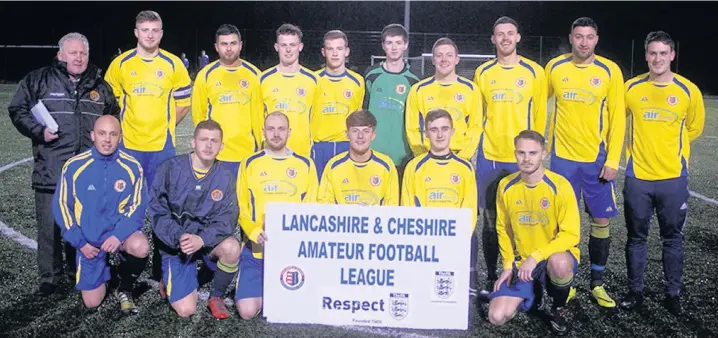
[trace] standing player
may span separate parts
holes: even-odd
[[[398,174],[393,161],[388,156],[372,149],[371,145],[376,136],[377,120],[371,112],[363,110],[359,110],[350,114],[346,121],[346,134],[350,144],[350,150],[334,157],[329,161],[323,174],[319,188],[318,201],[324,203],[399,206],[399,187]]]
[[[604,288],[603,276],[609,254],[611,240],[609,218],[618,215],[615,199],[615,182],[624,139],[625,125],[625,107],[623,91],[623,76],[620,68],[613,62],[594,53],[598,39],[596,23],[591,18],[582,17],[573,22],[569,39],[572,46],[572,53],[562,55],[551,60],[546,67],[548,96],[555,98],[553,120],[550,126],[551,170],[567,178],[573,187],[578,201],[582,192],[587,211],[591,218],[591,229],[588,247],[591,264],[591,284],[592,296],[601,307],[613,308],[617,305]]]
[[[239,162],[246,157],[257,151],[259,147],[263,110],[262,97],[259,79],[259,71],[255,66],[240,58],[242,42],[239,30],[234,25],[222,24],[215,33],[215,47],[220,59],[211,63],[199,71],[194,84],[192,94],[192,119],[195,126],[208,119],[216,121],[222,126],[224,145],[217,158],[231,172],[237,174],[239,167]]]
[[[418,77],[410,71],[410,67],[404,60],[404,53],[408,47],[408,34],[405,28],[399,24],[390,24],[382,30],[382,47],[386,56],[386,60],[371,67],[365,74],[366,84],[366,93],[363,107],[374,114],[377,119],[376,139],[373,143],[373,148],[380,152],[388,155],[397,166],[400,177],[403,173],[404,166],[411,158],[411,151],[408,146],[405,133],[396,131],[404,131],[405,124],[404,119],[406,101],[410,88],[419,81]]]
[[[219,123],[207,119],[196,126],[192,143],[193,153],[176,156],[162,163],[158,170],[157,179],[151,189],[151,198],[149,208],[154,234],[161,240],[156,243],[162,255],[162,279],[160,283],[160,293],[162,298],[168,297],[172,307],[180,317],[188,317],[196,312],[198,282],[196,261],[201,258],[209,266],[217,266],[207,306],[216,319],[227,319],[230,315],[221,297],[237,273],[240,251],[240,246],[234,234],[238,212],[235,175],[215,160],[222,146],[223,133]]]
[[[407,99],[406,108],[405,125],[408,142],[414,156],[419,156],[429,151],[430,146],[428,137],[424,133],[426,129],[425,122],[427,113],[432,110],[443,109],[449,113],[456,132],[451,141],[450,149],[463,159],[468,160],[474,156],[482,130],[481,124],[483,119],[482,106],[482,99],[475,87],[469,80],[456,74],[456,66],[459,62],[458,49],[455,43],[449,38],[440,38],[434,44],[432,50],[433,56],[432,61],[436,70],[434,76],[424,79],[412,86]]]
[[[666,289],[665,305],[672,314],[678,315],[682,312],[679,295],[682,287],[683,253],[683,227],[686,221],[688,206],[688,167],[690,152],[690,144],[700,136],[704,128],[705,110],[702,94],[695,84],[670,70],[671,63],[675,58],[674,42],[666,32],[658,31],[649,33],[645,41],[646,55],[649,71],[626,82],[626,104],[630,123],[628,132],[626,178],[623,192],[628,239],[626,249],[629,295],[620,305],[625,308],[634,309],[641,306],[643,299],[644,273],[647,257],[647,239],[654,208],[656,210],[663,246],[663,264]]]
[[[312,151],[312,157],[317,167],[317,174],[321,177],[326,164],[330,159],[338,154],[349,150],[349,143],[343,126],[349,114],[361,108],[365,93],[365,84],[362,76],[346,68],[346,59],[350,53],[347,36],[341,30],[333,30],[326,33],[323,40],[322,54],[326,61],[326,67],[317,71],[318,82],[310,120],[310,131],[313,142]]]
[[[299,55],[303,48],[302,38],[303,34],[299,28],[291,24],[284,24],[276,30],[276,40],[274,47],[279,56],[279,64],[264,71],[260,77],[265,113],[277,111],[284,113],[288,117],[292,130],[293,136],[288,142],[288,147],[294,152],[305,157],[309,157],[311,153],[310,114],[318,80],[313,72],[299,64]],[[261,141],[260,133],[256,138]]]
[[[94,145],[91,149],[69,159],[63,167],[53,199],[52,212],[64,239],[77,249],[77,262],[76,288],[81,291],[83,302],[87,308],[98,307],[106,295],[106,282],[110,280],[109,253],[122,252],[124,260],[119,269],[122,279],[116,294],[122,313],[135,314],[139,312],[132,299],[132,293],[135,282],[144,269],[149,249],[148,239],[142,231],[147,203],[147,190],[142,168],[136,160],[117,148],[121,135],[120,122],[113,116],[104,116],[97,119],[90,135]]]
[[[476,69],[474,80],[484,103],[484,124],[478,149],[476,175],[477,187],[479,198],[479,208],[484,210],[483,215],[482,244],[488,272],[487,290],[490,290],[497,277],[498,244],[496,230],[496,203],[486,204],[490,200],[494,200],[495,195],[488,196],[488,187],[494,185],[501,179],[501,175],[518,171],[514,155],[511,150],[513,146],[513,137],[523,130],[534,130],[543,135],[545,131],[546,119],[545,73],[542,67],[533,61],[518,55],[516,47],[521,38],[516,20],[503,16],[494,23],[491,41],[496,47],[496,60],[484,63]]]
[[[524,130],[515,137],[515,157],[521,172],[511,174],[500,181],[497,194],[497,230],[503,265],[503,271],[495,283],[489,307],[488,319],[494,325],[502,325],[512,317],[517,309],[528,311],[541,303],[544,287],[553,299],[550,324],[553,332],[558,335],[566,335],[568,330],[565,314],[565,305],[571,297],[571,285],[579,264],[580,218],[578,207],[571,185],[564,177],[543,168],[542,162],[547,155],[544,137],[537,131]]]
[[[452,138],[455,132],[451,114],[442,108],[427,112],[424,132],[428,138],[430,147],[428,152],[414,158],[407,164],[403,178],[401,202],[401,206],[432,207],[468,208],[472,211],[472,222],[466,230],[472,233],[471,252],[471,277],[469,293],[472,297],[476,295],[475,284],[476,274],[475,270],[476,262],[477,242],[474,232],[476,224],[477,208],[477,196],[474,170],[471,163],[459,157],[451,151]]]
[[[112,87],[117,100],[120,104],[123,135],[120,146],[127,153],[138,160],[143,168],[148,185],[152,186],[156,168],[165,160],[175,155],[175,126],[186,116],[190,108],[191,82],[186,68],[181,66],[182,62],[178,57],[160,48],[159,45],[163,35],[162,21],[158,13],[151,11],[142,11],[137,15],[134,33],[138,40],[137,47],[126,52],[113,60],[108,69],[105,78]],[[159,254],[155,248],[153,255],[152,278],[158,281],[161,277]]]
[[[245,242],[241,253],[240,270],[236,288],[235,303],[241,318],[248,320],[256,316],[262,309],[263,291],[263,245],[267,238],[265,232],[265,204],[269,202],[302,202],[311,203],[316,201],[317,179],[316,169],[312,160],[297,154],[287,147],[287,142],[291,132],[288,117],[280,112],[273,112],[266,117],[264,124],[265,149],[247,158],[241,165],[240,178],[237,184],[238,196],[241,210],[239,220],[244,236]]]

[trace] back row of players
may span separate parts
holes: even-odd
[[[610,247],[609,219],[617,215],[615,185],[628,117],[627,165],[624,192],[628,235],[627,254],[630,293],[622,305],[631,309],[641,305],[648,229],[653,210],[657,207],[664,247],[667,305],[674,314],[680,312],[679,294],[682,284],[683,241],[682,228],[687,215],[687,175],[691,142],[702,133],[705,112],[701,93],[693,83],[669,70],[675,54],[672,40],[665,32],[652,32],[646,39],[646,58],[650,71],[626,82],[618,65],[593,53],[598,40],[597,25],[587,17],[573,22],[569,38],[573,52],[553,58],[545,68],[517,54],[516,47],[521,38],[517,22],[504,16],[495,22],[491,39],[496,47],[497,58],[478,67],[473,81],[457,76],[458,48],[448,37],[437,40],[432,49],[435,75],[419,81],[402,58],[409,44],[406,29],[393,23],[382,31],[382,46],[388,58],[362,76],[344,67],[350,51],[346,35],[336,29],[325,34],[322,50],[327,66],[313,73],[299,64],[303,33],[295,26],[286,23],[277,30],[275,47],[281,63],[262,72],[239,56],[243,41],[235,26],[223,25],[216,31],[215,46],[220,58],[199,71],[193,85],[179,58],[159,48],[163,24],[158,14],[147,10],[136,17],[137,48],[115,58],[105,75],[122,107],[122,149],[141,164],[149,187],[161,187],[152,181],[167,179],[156,169],[175,154],[175,127],[191,109],[193,122],[198,126],[208,119],[221,125],[220,165],[236,175],[239,187],[272,188],[281,196],[284,186],[260,186],[264,176],[273,177],[282,165],[252,167],[276,154],[261,149],[285,139],[296,164],[280,174],[295,179],[302,164],[316,168],[320,196],[332,196],[336,204],[399,205],[399,178],[403,173],[405,185],[428,158],[448,160],[456,165],[432,168],[409,205],[423,206],[433,179],[448,172],[447,180],[457,186],[444,195],[432,195],[434,205],[483,209],[483,251],[488,269],[487,296],[503,304],[489,318],[497,324],[506,321],[517,307],[531,308],[534,290],[514,284],[505,290],[499,286],[517,271],[520,282],[537,278],[536,271],[573,271],[578,263],[578,243],[555,234],[579,224],[559,224],[558,213],[567,213],[565,203],[557,210],[553,198],[536,198],[529,188],[512,193],[509,187],[520,181],[517,172],[524,164],[538,170],[542,156],[521,160],[514,138],[525,130],[536,132],[527,137],[551,153],[551,172],[541,176],[554,195],[559,195],[564,177],[571,184],[573,196],[561,198],[577,205],[582,195],[591,219],[589,247],[591,266],[591,294],[601,307],[616,307],[602,282]],[[262,229],[262,203],[251,189],[244,206],[240,204],[240,223],[248,240],[241,257],[255,264],[255,273],[241,271],[239,285],[247,278],[261,279],[261,244],[265,240]],[[166,276],[173,268],[163,266],[155,252],[154,277],[163,280],[165,289],[183,289]],[[565,287],[565,301],[574,295],[573,274],[561,272],[552,285]],[[536,243],[525,248],[513,247],[506,230],[518,237],[522,227],[543,225],[520,235]],[[243,316],[261,309],[261,290],[246,295]],[[548,98],[555,99],[546,149],[541,136],[546,132]],[[448,154],[432,154],[432,142],[450,142]],[[230,197],[225,190],[213,190],[207,197],[215,201]],[[558,243],[572,244],[562,250],[551,265],[550,255]],[[436,114],[445,114],[446,130],[429,124],[437,119]],[[268,114],[287,119],[286,125],[271,125]],[[213,147],[195,148],[195,156],[210,155]],[[219,271],[237,271],[237,264],[220,264]],[[195,167],[193,177],[199,180],[210,173]],[[503,272],[497,277],[498,251],[502,251]],[[478,253],[478,236],[474,234],[471,253]],[[167,187],[189,183],[186,179],[161,185]],[[532,210],[542,217],[518,217]],[[563,317],[560,301],[555,316]],[[193,240],[174,238],[184,244]],[[538,244],[537,236],[548,240]],[[238,285],[238,296],[245,294]]]

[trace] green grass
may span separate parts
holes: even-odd
[[[261,318],[243,322],[234,312],[231,319],[220,321],[212,319],[206,308],[206,302],[199,302],[199,313],[189,320],[179,320],[167,303],[161,300],[156,292],[142,284],[137,301],[143,311],[135,317],[120,317],[115,300],[111,296],[96,310],[84,310],[78,293],[68,285],[63,286],[65,291],[46,299],[32,295],[38,284],[35,251],[26,248],[5,237],[0,238],[0,337],[33,337],[37,336],[76,337],[92,336],[123,337],[223,337],[227,336],[256,337],[378,337],[396,333],[451,337],[494,336],[532,337],[546,334],[546,325],[536,318],[521,313],[504,327],[493,327],[484,321],[472,305],[470,316],[470,330],[464,331],[373,330],[368,332],[317,325],[283,325],[269,324]],[[569,308],[574,336],[592,337],[659,336],[686,337],[718,335],[718,323],[714,320],[718,305],[718,276],[712,268],[718,260],[718,234],[714,225],[718,215],[718,208],[692,197],[688,222],[685,228],[684,305],[687,315],[679,320],[667,314],[661,304],[663,296],[661,248],[655,221],[649,241],[648,264],[646,271],[646,301],[644,310],[636,313],[603,311],[589,300],[588,280],[590,275],[587,245],[589,228],[584,214],[582,223],[581,262],[577,278],[578,296]],[[36,238],[33,192],[30,188],[31,163],[12,168],[0,175],[0,220],[29,238]],[[713,198],[718,198],[718,165],[714,149],[718,144],[718,100],[710,99],[706,101],[707,112],[704,136],[694,143],[691,161],[690,189]],[[30,142],[16,131],[8,117],[7,106],[14,92],[14,85],[2,85],[0,92],[0,166],[31,156]],[[613,243],[605,280],[612,295],[619,298],[626,290],[626,277],[624,247],[627,235],[622,213],[612,221]],[[191,118],[189,115],[179,126],[177,132],[178,153],[190,151]],[[617,184],[619,205],[622,206],[623,177],[619,176]],[[479,259],[480,269],[484,269],[483,259]]]

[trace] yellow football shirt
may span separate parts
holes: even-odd
[[[325,69],[320,69],[317,73],[318,83],[310,119],[310,131],[313,142],[331,142],[348,141],[346,134],[346,119],[349,114],[362,108],[365,92],[365,82],[363,77],[357,73],[347,69],[342,75],[334,76],[327,73]]]
[[[392,160],[386,155],[376,151],[372,151],[372,155],[369,161],[362,163],[356,162],[350,158],[349,152],[340,153],[328,162],[319,187],[318,199],[319,203],[340,204],[354,204],[374,206],[399,206],[399,186],[397,170]]]

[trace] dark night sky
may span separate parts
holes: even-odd
[[[0,3],[0,44],[55,44],[65,32],[78,31],[90,38],[92,61],[105,69],[115,48],[129,49],[137,43],[132,33],[135,15],[142,9],[157,10],[163,18],[165,31],[161,47],[176,53],[186,52],[191,60],[202,47],[212,56],[213,33],[219,24],[231,23],[242,29],[274,29],[284,22],[292,22],[307,30],[324,31],[337,28],[348,31],[380,31],[384,25],[394,22],[404,23],[404,1],[390,2],[347,2],[92,2]],[[606,55],[630,55],[630,39],[637,39],[634,61],[639,72],[645,70],[642,41],[648,32],[659,29],[667,31],[680,43],[680,72],[709,92],[718,93],[718,84],[707,76],[713,64],[705,50],[713,45],[712,39],[716,34],[714,11],[709,9],[715,2],[446,2],[411,2],[411,32],[454,34],[489,34],[494,20],[502,15],[509,15],[520,23],[523,36],[567,36],[572,20],[580,16],[590,16],[598,23],[600,39],[598,50]],[[13,80],[19,75],[48,63],[55,51],[9,51],[0,49],[0,79]],[[274,39],[269,31],[260,37],[246,34],[244,57],[255,63],[261,62],[252,58],[276,58],[269,49],[273,41],[263,42],[268,37]],[[269,50],[270,54],[252,55],[251,44]],[[304,53],[318,53],[316,46],[310,46]],[[623,66],[631,60],[622,60]]]

